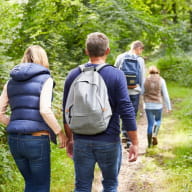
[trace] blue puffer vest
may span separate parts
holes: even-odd
[[[45,122],[40,114],[40,105],[39,107],[40,99],[40,95],[44,82],[50,77],[50,73],[48,69],[38,64],[30,63],[22,63],[13,68],[10,74],[11,78],[8,83],[7,90],[10,106],[12,111],[11,116],[10,122],[7,127],[7,132],[10,133],[23,133],[23,134],[35,132],[45,130],[49,131],[51,133],[52,131]]]

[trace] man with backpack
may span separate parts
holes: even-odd
[[[135,116],[137,116],[137,115],[139,104],[140,95],[142,91],[145,79],[145,66],[144,59],[139,55],[141,55],[144,48],[144,46],[142,42],[137,40],[137,41],[132,42],[130,51],[120,54],[117,58],[115,62],[115,66],[124,72],[124,73],[126,77],[128,90],[130,98],[131,101],[135,110]],[[122,138],[123,142],[126,142],[126,146],[128,149],[131,143],[131,142],[124,128],[124,124],[122,124]]]
[[[106,64],[105,62],[110,51],[109,45],[109,41],[106,35],[102,33],[96,32],[88,35],[86,42],[86,53],[89,57],[89,62],[72,70],[71,70],[66,79],[64,88],[63,105],[64,127],[68,140],[66,148],[69,156],[73,158],[75,170],[75,192],[91,192],[92,184],[94,176],[94,171],[95,165],[97,162],[102,174],[102,184],[105,192],[117,192],[118,180],[118,176],[120,168],[122,156],[120,137],[120,121],[119,117],[121,117],[125,128],[132,142],[130,148],[128,157],[130,162],[136,161],[138,154],[138,145],[137,130],[133,107],[129,98],[125,76],[124,76],[123,72],[112,66]]]

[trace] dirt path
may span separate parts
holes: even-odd
[[[146,120],[145,116],[142,116],[138,121],[137,123],[138,127],[139,147],[139,156],[137,161],[135,162],[129,163],[128,160],[128,153],[125,148],[124,150],[124,144],[123,147],[123,152],[122,163],[120,172],[119,177],[119,184],[118,191],[121,192],[142,192],[143,190],[144,189],[138,190],[136,174],[139,169],[141,169],[142,165],[142,157],[146,152],[147,144],[146,131],[147,127]],[[102,186],[100,182],[101,178],[99,171],[98,171],[95,177],[94,183],[93,184],[93,188],[92,192],[101,192],[102,190]],[[153,190],[149,190],[149,192],[151,191]],[[148,187],[148,185],[145,186]]]
[[[137,122],[138,128],[139,146],[139,156],[137,161],[135,162],[129,163],[128,160],[128,152],[124,149],[124,145],[123,148],[123,155],[121,168],[119,176],[119,186],[118,188],[119,192],[138,192],[135,188],[136,182],[137,182],[135,177],[136,173],[142,166],[142,157],[146,152],[147,145],[146,130],[147,126],[146,124],[145,117],[141,117],[139,121]]]

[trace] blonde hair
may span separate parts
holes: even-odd
[[[143,49],[144,49],[144,44],[140,41],[138,40],[131,43],[131,50],[134,50],[138,48],[139,47]]]
[[[25,51],[24,55],[21,61],[23,63],[34,63],[44,66],[44,67],[49,68],[49,66],[47,54],[46,52],[41,46],[37,45],[33,45],[29,47],[25,50]]]
[[[105,51],[106,51],[108,47],[109,49],[109,41],[108,37],[104,34],[99,32],[93,32],[95,33],[91,33],[87,36],[86,43],[86,48],[90,57],[96,57],[103,56],[105,55]]]
[[[150,66],[148,72],[150,74],[159,74],[160,73],[159,69],[155,66]]]

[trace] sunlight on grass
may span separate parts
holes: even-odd
[[[192,115],[192,90],[188,88],[180,87],[169,82],[168,87],[171,96],[173,107],[173,111],[169,114],[163,113],[163,118],[158,137],[158,145],[147,149],[146,158],[147,159],[143,158],[142,161],[143,166],[141,170],[137,174],[140,181],[137,183],[143,183],[143,188],[146,182],[138,175],[144,175],[148,177],[153,181],[155,177],[153,185],[149,190],[142,190],[142,192],[154,192],[152,191],[161,192],[192,192],[192,121],[191,123]]]
[[[168,82],[167,85],[169,93],[171,98],[181,98],[179,99],[183,98],[187,98],[186,97],[188,94],[190,97],[192,90],[190,90],[190,89],[186,87],[182,87],[178,85],[174,82]]]
[[[58,147],[54,146],[52,146],[52,165],[51,173],[52,177],[51,188],[51,192],[72,192],[74,188],[74,177],[73,162],[66,154],[66,153],[65,149],[59,149]]]
[[[165,129],[162,130],[163,133],[161,137],[161,141],[164,143],[164,147],[162,148],[163,160],[163,164],[161,164],[164,168],[166,173],[167,173],[165,178],[164,179],[164,183],[165,183],[169,186],[167,190],[164,192],[180,192],[184,191],[187,192],[191,192],[192,190],[192,155],[191,157],[192,151],[192,137],[185,130],[184,128],[182,131],[183,125],[181,122],[176,122],[172,126],[173,131],[171,134]],[[167,152],[163,152],[163,150],[165,151]]]

